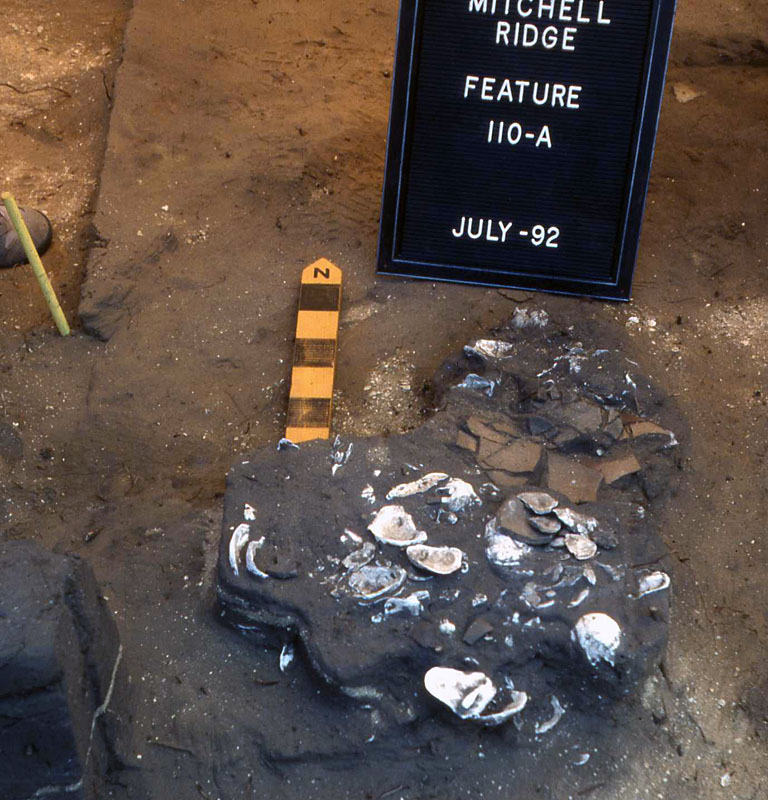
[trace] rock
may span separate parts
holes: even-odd
[[[456,445],[461,448],[468,450],[474,453],[477,451],[478,441],[475,437],[463,431],[459,430],[457,434]]]
[[[469,431],[480,439],[500,445],[506,444],[510,439],[505,433],[494,430],[486,421],[474,416],[470,416],[466,422],[466,426]]]
[[[630,444],[593,428],[637,412],[637,404],[663,411],[663,401],[646,379],[635,374],[634,387],[627,385],[628,363],[621,354],[577,344],[574,335],[532,325],[521,331],[512,327],[491,335],[441,368],[432,392],[439,410],[423,426],[403,435],[352,439],[347,464],[331,477],[329,442],[317,441],[281,451],[268,447],[237,462],[228,475],[217,578],[218,596],[228,615],[282,646],[288,638],[302,640],[295,651],[326,684],[377,708],[382,728],[433,721],[441,700],[425,689],[424,678],[434,668],[462,672],[473,686],[494,687],[493,701],[472,719],[443,715],[456,724],[503,724],[515,715],[540,721],[551,719],[553,691],[565,707],[592,705],[596,696],[617,698],[629,693],[658,661],[667,638],[669,591],[640,592],[643,575],[630,565],[653,563],[659,572],[668,570],[655,512],[641,506],[645,499],[636,480],[602,485],[603,475],[555,438],[537,441],[530,432],[578,426],[593,444],[599,436],[606,464],[626,457]],[[294,558],[295,578],[279,580],[269,575],[263,554],[284,550]],[[444,574],[429,573],[413,563],[431,551],[462,554]],[[455,388],[469,372],[479,374],[487,368],[496,386],[492,397]],[[677,475],[667,449],[651,443],[651,457],[667,484]],[[258,510],[243,542],[237,539],[245,502]],[[247,548],[263,539],[255,553],[263,578],[246,569]],[[463,687],[465,678],[446,672],[437,674]],[[661,584],[657,577],[642,584],[648,589]],[[386,497],[397,486],[396,507]],[[536,515],[517,497],[524,493]],[[462,706],[463,690],[452,696]]]
[[[597,500],[597,491],[604,477],[599,471],[583,465],[576,461],[556,454],[549,454],[547,465],[547,487],[565,495],[574,503],[593,502]]]
[[[481,465],[489,469],[501,470],[512,473],[529,473],[535,470],[539,462],[542,450],[541,445],[528,441],[515,441],[500,447],[488,448],[484,453],[482,446],[477,458]]]
[[[558,519],[547,516],[540,516],[536,515],[528,518],[528,522],[537,530],[543,534],[554,536],[561,531],[562,525]]]
[[[499,470],[489,470],[487,474],[491,481],[503,488],[517,488],[525,486],[528,482],[526,475],[515,475]]]
[[[93,800],[106,796],[100,782],[108,766],[116,710],[124,703],[122,681],[118,679],[122,653],[115,624],[102,600],[90,568],[77,556],[55,555],[28,541],[0,542],[0,755],[0,797],[6,800],[43,796]],[[111,724],[103,712],[109,706]]]
[[[500,530],[533,545],[541,545],[549,543],[554,538],[554,533],[546,533],[536,529],[532,526],[523,504],[519,498],[513,497],[504,502],[497,513],[496,521]]]
[[[469,645],[474,645],[487,635],[493,632],[494,628],[487,618],[482,616],[476,618],[470,622],[465,631],[463,637],[463,641]]]
[[[635,439],[643,437],[661,437],[662,447],[674,446],[678,444],[674,433],[651,421],[647,420],[638,420],[627,423],[624,428],[624,433],[621,438]]]
[[[533,436],[537,436],[542,435],[553,429],[553,425],[551,421],[543,417],[534,416],[528,418],[527,423],[529,433]]]
[[[642,469],[641,465],[633,454],[629,454],[621,458],[607,461],[600,461],[595,465],[603,476],[606,484],[612,484],[624,477],[638,472]]]

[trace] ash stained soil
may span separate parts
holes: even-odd
[[[92,257],[83,311],[93,311],[93,297],[114,297],[99,322],[111,337],[105,345],[81,335],[64,342],[53,333],[35,286],[16,271],[1,274],[0,411],[3,417],[0,518],[4,538],[37,538],[54,549],[78,551],[91,562],[117,618],[136,695],[134,737],[120,744],[127,769],[115,776],[107,797],[248,797],[267,789],[284,796],[463,796],[472,790],[456,785],[439,739],[432,751],[438,782],[425,787],[418,759],[394,766],[386,758],[365,765],[366,789],[354,783],[356,759],[334,763],[351,769],[329,776],[322,740],[308,740],[316,755],[302,765],[285,756],[312,732],[297,726],[279,754],[258,751],[260,719],[276,719],[297,695],[318,703],[296,711],[323,723],[322,697],[312,695],[308,675],[279,676],[274,653],[259,652],[213,619],[210,581],[225,471],[238,454],[277,440],[282,424],[299,269],[321,254],[337,262],[346,273],[336,425],[347,434],[413,429],[422,419],[419,391],[445,355],[510,313],[521,294],[463,287],[374,280],[373,266],[396,12],[393,2],[365,8],[336,0],[321,6],[189,2],[172,6],[137,0],[127,33],[125,61],[118,77],[96,227],[107,247]],[[762,4],[707,1],[680,6],[632,304],[621,306],[538,295],[526,301],[559,317],[613,322],[606,346],[618,346],[671,395],[690,425],[682,488],[670,504],[663,533],[676,561],[674,614],[668,658],[635,702],[610,717],[581,720],[579,740],[597,742],[586,770],[569,766],[569,745],[554,735],[535,758],[506,746],[493,791],[507,796],[612,798],[760,798],[768,795],[766,747],[766,498],[765,211],[768,14]],[[16,156],[5,177],[21,202],[43,202],[59,230],[84,231],[88,216],[70,215],[70,196],[92,197],[83,162],[99,165],[102,138],[80,139],[80,115],[62,117],[54,167],[10,125],[1,134]],[[58,3],[61,22],[50,21],[48,6],[37,2],[3,8],[27,38],[49,24],[57,36],[87,30],[79,3]],[[22,89],[28,53],[3,36],[3,70]],[[60,92],[22,96],[5,89],[4,101],[63,104]],[[45,189],[56,169],[69,167],[74,181]],[[110,45],[97,36],[82,43],[91,58]],[[103,127],[107,105],[85,104]],[[104,18],[119,21],[123,4],[109,3]],[[478,751],[477,774],[490,773]],[[478,744],[468,733],[457,746]]]

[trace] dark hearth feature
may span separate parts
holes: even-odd
[[[496,727],[508,723],[535,736],[550,730],[569,706],[589,704],[597,695],[617,698],[629,693],[659,660],[668,637],[669,581],[666,550],[658,533],[656,507],[665,496],[675,472],[675,438],[655,417],[664,404],[658,393],[621,353],[588,345],[542,316],[521,311],[493,338],[479,339],[441,367],[432,385],[437,412],[425,425],[405,435],[307,443],[299,448],[264,449],[235,464],[228,477],[218,571],[218,595],[230,618],[279,645],[299,639],[298,649],[331,692],[340,692],[374,708],[377,730],[434,717]],[[648,494],[645,477],[650,471],[661,491]],[[275,571],[271,565],[283,559],[292,567]]]
[[[0,796],[5,800],[25,800],[32,797],[93,799],[100,798],[99,783],[110,765],[112,733],[109,718],[117,702],[115,687],[122,654],[116,626],[104,604],[90,568],[79,557],[53,554],[31,541],[0,542],[0,743]]]

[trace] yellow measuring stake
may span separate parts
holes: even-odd
[[[288,412],[285,437],[291,441],[297,443],[330,436],[333,388],[337,355],[339,319],[341,307],[342,270],[326,259],[320,259],[304,269],[302,275]]]
[[[60,334],[64,336],[70,335],[70,328],[43,265],[14,197],[8,192],[3,192],[0,196],[2,200],[21,243],[28,261],[39,284],[51,314]]]

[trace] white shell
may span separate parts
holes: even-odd
[[[423,531],[418,531],[412,518],[401,505],[388,505],[380,509],[368,527],[368,529],[378,541],[399,547],[405,547],[426,541],[428,535]]]
[[[435,547],[420,544],[409,546],[406,550],[406,555],[413,564],[421,568],[439,575],[448,575],[460,570],[465,555],[463,551],[454,547]]]
[[[514,351],[514,345],[507,342],[497,340],[479,339],[470,348],[483,356],[493,358],[506,358],[511,356]]]
[[[569,607],[577,607],[589,596],[590,590],[585,588],[580,591],[568,604]]]
[[[490,678],[481,672],[470,672],[466,673],[455,669],[444,667],[433,667],[424,675],[424,686],[431,695],[447,706],[458,716],[463,719],[478,717],[496,694],[496,690]]]
[[[483,724],[489,726],[495,726],[501,724],[507,720],[512,716],[518,713],[526,706],[528,699],[528,694],[522,691],[512,691],[510,702],[498,712],[478,715],[477,720]]]
[[[360,548],[347,555],[342,561],[342,565],[349,570],[359,569],[372,561],[376,554],[376,546],[371,542],[364,542]]]
[[[558,501],[550,495],[544,492],[524,492],[517,495],[518,499],[532,512],[538,515],[542,515],[550,513],[559,505]]]
[[[471,485],[462,479],[452,478],[448,482],[444,487],[441,487],[440,492],[443,496],[441,502],[443,506],[447,507],[450,511],[459,512],[476,505],[482,504],[480,499]]]
[[[246,570],[256,577],[264,579],[270,577],[265,573],[259,569],[255,562],[255,553],[264,543],[264,537],[262,537],[258,540],[249,542],[246,549]]]
[[[361,497],[366,500],[371,504],[375,504],[376,500],[374,488],[368,483],[363,489],[361,493]]]
[[[400,613],[406,613],[415,616],[419,616],[423,609],[423,603],[429,600],[429,592],[425,590],[421,590],[412,593],[406,597],[395,597],[387,599],[384,604],[384,615],[388,616]]]
[[[531,552],[531,547],[500,532],[493,519],[487,523],[485,531],[485,550],[487,559],[498,566],[508,566],[517,565],[524,556]]]
[[[282,649],[279,658],[279,668],[281,672],[285,673],[288,668],[295,658],[295,650],[292,642],[287,642]]]
[[[639,598],[649,594],[667,589],[670,585],[671,581],[669,575],[661,571],[653,571],[644,574],[639,580],[638,591],[636,598]]]
[[[606,614],[599,612],[582,616],[577,622],[572,634],[574,640],[578,642],[591,664],[596,665],[603,660],[614,666],[615,655],[621,641],[621,628],[613,618]]]
[[[406,571],[396,566],[365,565],[351,574],[348,581],[350,588],[361,599],[367,601],[373,601],[399,589],[406,579]]]
[[[238,563],[240,559],[242,552],[246,545],[250,534],[250,525],[243,523],[236,527],[230,540],[229,549],[229,563],[235,575],[239,575],[239,568]]]
[[[535,723],[535,733],[537,736],[546,733],[556,726],[564,714],[565,710],[556,696],[552,694],[551,701],[553,712],[552,717],[540,723]]]
[[[593,557],[597,552],[597,545],[590,539],[584,535],[569,533],[565,535],[565,545],[569,552],[578,560],[585,560]]]
[[[386,498],[388,500],[410,496],[427,491],[443,481],[449,478],[448,474],[436,472],[430,473],[415,481],[396,486],[387,493]]]
[[[536,327],[545,328],[549,321],[549,316],[546,311],[535,309],[529,312],[527,308],[521,308],[517,307],[511,320],[514,327],[522,329],[529,327]]]
[[[540,588],[533,582],[526,583],[520,596],[523,601],[531,608],[536,609],[541,609],[553,606],[555,602],[554,599],[543,599],[538,590]]]

